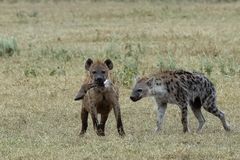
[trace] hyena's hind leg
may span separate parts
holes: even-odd
[[[196,97],[194,101],[190,101],[190,105],[193,112],[198,121],[198,125],[197,132],[201,132],[205,122],[205,119],[203,115],[202,114],[201,109],[201,105],[202,105],[199,97]]]
[[[187,96],[187,92],[183,89],[179,88],[178,93],[180,93],[176,96],[177,104],[181,110],[181,120],[183,127],[183,131],[184,133],[189,132],[190,132],[188,124],[188,107],[189,101]]]
[[[204,109],[209,112],[211,113],[220,119],[224,128],[226,131],[230,131],[230,127],[227,123],[225,119],[225,117],[224,113],[217,108],[216,103],[216,97],[214,95],[210,95],[212,96],[209,96],[203,105]]]
[[[181,110],[181,116],[182,114],[181,120],[183,127],[183,131],[184,133],[189,132],[190,132],[188,124],[188,107],[187,109],[188,104],[184,102],[185,103],[179,104],[179,106]]]

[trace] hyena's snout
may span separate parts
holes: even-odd
[[[136,97],[131,95],[130,98],[134,103],[135,101],[136,103],[137,99]]]
[[[106,79],[102,76],[96,76],[94,80],[95,81],[95,85],[96,84],[99,86],[104,86],[104,82]]]
[[[133,92],[130,97],[130,99],[134,102],[135,102],[141,99],[141,95],[137,92]]]

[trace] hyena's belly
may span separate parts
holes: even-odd
[[[112,107],[109,103],[108,101],[104,100],[100,101],[99,104],[98,102],[96,106],[97,108],[97,112],[102,114],[109,113],[111,111]]]

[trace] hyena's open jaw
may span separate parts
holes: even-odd
[[[135,102],[143,98],[140,96],[135,96],[131,95],[130,98],[133,102]]]

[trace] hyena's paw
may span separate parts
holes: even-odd
[[[196,131],[196,133],[200,133],[198,134],[202,133],[203,129],[203,125],[201,126],[199,126]]]
[[[202,129],[198,129],[197,128],[196,133],[201,134],[202,133]]]
[[[126,136],[125,135],[125,133],[123,129],[123,128],[119,128],[118,131],[119,135],[122,137]]]
[[[83,131],[79,132],[79,137],[81,137],[85,135],[86,131]]]
[[[225,131],[229,131],[227,132],[231,131],[230,126],[231,125],[228,125],[224,126]]]
[[[183,131],[185,133],[190,133],[190,129],[188,128],[184,128]]]
[[[102,129],[98,129],[96,133],[97,133],[98,136],[105,136],[105,134],[103,130]]]
[[[155,133],[157,134],[161,132],[161,128],[157,127],[154,129],[154,133]]]

